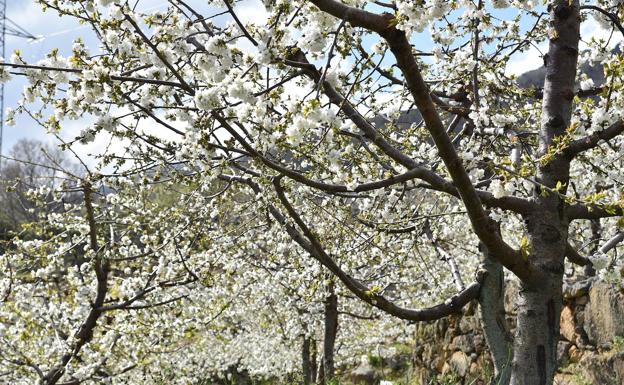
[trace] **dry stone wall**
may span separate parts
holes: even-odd
[[[555,385],[624,385],[624,294],[621,288],[591,278],[575,282],[569,282],[564,293],[565,301],[561,316],[561,334],[558,350],[558,357],[561,369],[557,375]],[[420,323],[417,327],[416,345],[409,348],[407,355],[403,349],[400,357],[385,357],[376,365],[365,360],[345,376],[353,383],[375,383],[385,380],[411,385],[430,384],[487,384],[493,370],[476,303],[470,303],[462,313],[430,323]],[[517,284],[511,280],[507,283],[506,300],[507,320],[512,330],[515,326],[516,310],[514,306],[518,290]],[[392,371],[391,361],[397,369]],[[396,364],[401,359],[403,364]]]

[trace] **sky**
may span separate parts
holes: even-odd
[[[7,0],[7,17],[38,38],[33,40],[10,36],[6,40],[6,55],[8,60],[14,50],[19,49],[23,57],[29,62],[33,63],[45,57],[46,53],[55,48],[59,49],[61,55],[69,56],[74,38],[81,37],[85,42],[87,47],[91,47],[92,52],[97,50],[98,42],[88,26],[81,25],[73,19],[66,17],[61,18],[53,11],[44,12],[33,0]],[[46,141],[51,140],[45,133],[33,120],[26,116],[17,116],[16,125],[11,127],[5,126],[2,148],[2,154],[6,154],[13,144],[21,138],[35,138]],[[542,64],[541,53],[535,48],[530,48],[527,52],[517,55],[508,66],[507,72],[517,74],[537,68]],[[22,77],[14,76],[12,80],[5,85],[5,97],[4,104],[5,108],[15,106],[19,99],[23,88],[26,83]],[[237,6],[237,12],[240,18],[245,21],[264,16],[264,10],[258,12],[261,7],[258,0],[246,0],[241,4]],[[90,123],[88,120],[64,121],[63,129],[68,138],[74,136]],[[601,30],[597,23],[591,20],[583,24],[582,36],[605,36],[608,31]],[[143,1],[138,10],[150,10],[166,7],[168,2],[164,0]],[[86,153],[92,152],[104,143],[97,141],[80,150]],[[543,44],[539,49],[543,52],[547,47]],[[192,4],[197,0],[191,0]]]

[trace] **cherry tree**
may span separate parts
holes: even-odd
[[[606,256],[621,241],[618,218],[622,215],[621,162],[622,55],[610,43],[621,40],[623,4],[617,0],[489,1],[341,1],[337,0],[273,1],[255,4],[256,17],[243,17],[243,5],[227,1],[196,2],[172,0],[164,11],[141,11],[136,1],[99,0],[65,1],[38,0],[43,7],[90,24],[102,45],[93,52],[79,39],[68,58],[55,49],[42,62],[29,64],[17,53],[3,68],[3,80],[11,73],[29,77],[23,102],[7,114],[10,123],[15,113],[26,113],[63,141],[66,151],[102,139],[112,144],[96,153],[99,164],[82,185],[87,199],[89,185],[121,179],[129,197],[137,184],[154,184],[174,173],[194,190],[175,218],[188,224],[180,240],[207,239],[222,252],[219,263],[234,266],[244,257],[279,261],[281,274],[288,276],[304,266],[324,273],[283,278],[304,285],[345,288],[360,301],[401,320],[430,321],[457,312],[470,301],[479,299],[485,331],[496,370],[495,383],[551,384],[554,377],[564,274],[567,260],[578,265],[596,267],[606,279],[620,280],[621,261]],[[543,84],[524,90],[506,70],[509,63],[532,46],[545,46]],[[517,325],[513,339],[503,320],[502,289],[503,269],[521,281]],[[581,36],[582,23],[595,19],[612,32],[608,40]],[[595,84],[577,70],[582,62],[603,66],[605,84]],[[94,123],[72,138],[63,135],[63,121],[90,118]],[[155,210],[136,213],[156,228],[167,229],[169,216]],[[187,250],[190,258],[211,273],[211,253]],[[107,261],[88,254],[100,282]],[[102,293],[84,311],[86,316],[101,309]],[[161,230],[168,246],[177,238],[172,230]]]

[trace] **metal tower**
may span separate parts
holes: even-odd
[[[6,12],[6,0],[0,0],[0,51],[2,55],[2,59],[4,60],[6,55],[5,44],[6,36],[14,36],[24,38],[31,40],[36,40],[37,38],[24,29],[7,17]],[[2,162],[3,129],[4,127],[4,82],[0,86],[0,166]]]

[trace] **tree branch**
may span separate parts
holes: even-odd
[[[311,0],[319,9],[338,18],[348,21],[353,25],[363,27],[377,33],[386,40],[397,61],[397,65],[402,71],[408,88],[418,109],[425,120],[426,126],[465,206],[474,231],[478,238],[487,246],[501,263],[520,278],[526,281],[535,279],[537,271],[526,261],[522,257],[519,251],[515,250],[505,243],[497,233],[491,229],[491,224],[478,195],[443,125],[412,52],[412,47],[404,33],[391,25],[395,16],[388,14],[380,15],[346,5],[334,0]]]
[[[124,82],[132,82],[145,84],[164,85],[187,90],[184,85],[176,82],[162,80],[134,77],[114,75],[109,75],[110,79],[112,80]],[[82,74],[83,70],[81,69],[68,68],[45,66],[22,64],[4,63],[0,63],[0,66],[5,67],[40,70],[47,71],[67,72],[70,73]]]
[[[289,215],[303,232],[305,238],[291,226],[287,224],[284,217],[273,208],[275,212],[274,217],[287,228],[289,235],[314,258],[331,271],[336,277],[340,279],[347,288],[363,301],[401,319],[413,321],[426,321],[438,319],[459,311],[465,304],[478,297],[481,284],[485,276],[481,271],[477,277],[477,281],[468,286],[465,290],[458,293],[441,304],[425,309],[408,309],[398,306],[380,294],[370,290],[358,281],[342,270],[326,252],[316,237],[292,206],[286,197],[279,178],[273,178],[273,184],[279,200],[286,209]]]
[[[598,146],[601,141],[607,141],[616,137],[624,132],[624,120],[619,120],[604,129],[596,132],[586,137],[572,141],[564,151],[564,154],[571,158],[575,157],[581,152],[589,150]]]
[[[584,6],[580,6],[580,10],[593,10],[598,12],[604,15],[608,18],[610,19],[610,20],[619,31],[624,37],[624,27],[623,27],[619,18],[616,13],[612,13],[600,7],[593,5],[582,5]]]
[[[569,261],[580,266],[592,266],[591,257],[587,257],[581,256],[575,248],[568,242],[566,249],[566,255]],[[605,254],[614,248],[620,243],[624,240],[624,232],[618,233],[610,239],[597,250],[594,255]]]
[[[98,320],[102,313],[101,307],[104,303],[108,287],[108,277],[109,269],[108,262],[103,260],[102,256],[98,256],[97,226],[94,213],[92,199],[93,191],[91,185],[87,182],[83,187],[87,223],[89,227],[89,246],[94,255],[94,268],[97,280],[96,295],[89,312],[86,318],[78,330],[73,337],[74,341],[71,351],[63,355],[60,363],[50,369],[41,382],[46,385],[53,385],[57,383],[64,374],[65,368],[71,359],[79,353],[83,346],[91,340]]]

